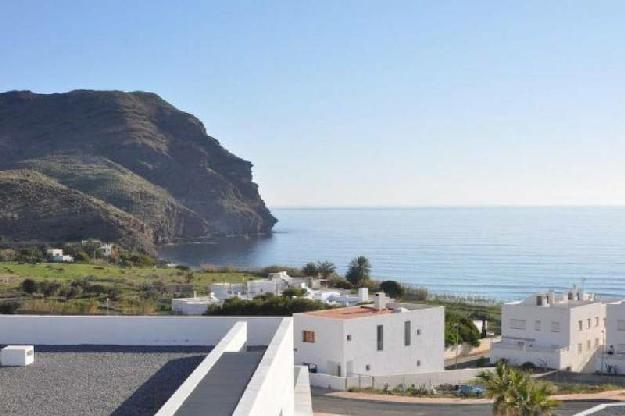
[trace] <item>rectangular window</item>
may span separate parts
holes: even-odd
[[[310,343],[315,343],[315,332],[313,331],[304,330],[303,333],[303,342]]]
[[[404,324],[404,345],[406,346],[410,346],[411,344],[411,321],[405,321]]]
[[[591,320],[589,317],[587,320],[587,329],[590,329],[591,327]]]
[[[346,338],[349,343],[351,340],[351,335],[347,335]]]
[[[584,321],[580,320],[578,322],[578,327],[579,331],[582,331],[583,329],[583,322]]]
[[[377,325],[377,350],[379,351],[383,351],[383,325]]]
[[[417,367],[420,367],[421,365],[421,361],[419,360],[417,360]]]
[[[625,320],[618,320],[617,323],[617,330],[620,331],[625,331]]]
[[[541,322],[540,320],[536,320],[535,323],[535,329],[536,331],[540,331],[541,329]]]
[[[560,332],[560,323],[557,321],[552,321],[551,324],[551,331],[554,332]]]
[[[595,317],[595,327],[599,327],[600,321],[599,317]]]
[[[512,319],[510,321],[510,327],[513,329],[518,329],[525,330],[526,328],[526,320]]]

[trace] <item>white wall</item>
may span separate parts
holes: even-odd
[[[240,351],[245,347],[247,339],[247,322],[241,321],[235,324],[215,347],[181,385],[160,409],[155,416],[173,416],[197,386],[208,373],[225,352],[236,352]]]
[[[232,416],[294,416],[294,384],[293,337],[293,318],[282,318],[282,321],[266,350],[258,367],[241,398]]]
[[[335,319],[307,314],[295,314],[295,359],[297,364],[312,363],[317,364],[318,372],[338,376],[337,368],[340,364],[341,376],[363,374],[374,376],[442,371],[444,367],[444,307],[433,307],[399,313],[374,314],[367,317],[352,319]],[[384,325],[384,351],[377,351],[377,325]],[[408,347],[404,345],[404,321],[411,321],[411,343]],[[303,330],[315,331],[315,343],[303,342]],[[352,341],[346,340],[349,334]]]
[[[248,325],[248,344],[253,345],[268,345],[283,318],[279,317],[176,317],[138,316],[50,316],[28,315],[0,315],[0,344],[59,345],[216,345],[237,321],[246,321]]]
[[[618,374],[625,374],[625,330],[619,330],[618,321],[625,321],[625,301],[612,303],[607,305],[606,317],[605,340],[605,352],[601,351],[598,355],[596,361],[596,369],[605,373],[609,370]],[[613,350],[614,354],[607,353]]]
[[[568,306],[562,305],[538,306],[527,303],[504,304],[502,311],[502,345],[494,344],[491,355],[491,362],[504,358],[515,364],[521,364],[525,362],[532,362],[536,365],[545,365],[552,368],[561,369],[569,368],[574,371],[582,371],[593,357],[599,346],[603,345],[603,337],[602,333],[605,314],[605,304],[595,302],[586,305]],[[512,328],[512,320],[525,321],[525,329]],[[554,331],[552,327],[554,321],[559,323],[559,331]],[[523,344],[517,348],[510,348],[510,345]],[[581,319],[583,327],[580,331],[578,323]],[[578,344],[582,344],[582,352],[578,350]],[[590,319],[590,327],[587,326]]]

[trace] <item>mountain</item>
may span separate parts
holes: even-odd
[[[227,151],[212,137],[208,136],[202,123],[190,114],[180,111],[153,93],[134,92],[78,90],[60,94],[38,94],[27,91],[13,91],[0,94],[0,236],[7,240],[74,241],[88,237],[117,242],[152,252],[155,244],[203,239],[218,236],[268,234],[276,222],[259,195],[258,186],[252,181],[251,164]]]

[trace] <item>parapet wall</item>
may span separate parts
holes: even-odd
[[[139,345],[216,346],[237,321],[247,321],[248,345],[269,345],[283,318],[279,317],[182,317],[140,316],[58,316],[36,315],[0,315],[0,345],[13,344],[46,345]]]

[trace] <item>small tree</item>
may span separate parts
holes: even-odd
[[[349,282],[358,287],[364,281],[369,280],[371,267],[369,260],[364,256],[359,256],[351,260],[348,270],[345,277]]]
[[[21,286],[22,289],[25,293],[32,294],[36,292],[38,287],[37,282],[30,278],[27,278],[22,281]]]
[[[380,285],[380,289],[387,295],[392,298],[397,299],[402,297],[404,293],[404,288],[396,281],[383,281]]]
[[[326,279],[333,275],[334,274],[336,270],[336,266],[331,262],[327,261],[322,261],[324,262],[319,262],[317,266],[318,272],[322,277]]]
[[[315,277],[319,274],[319,270],[317,264],[313,262],[309,262],[302,268],[302,272],[304,276]]]

